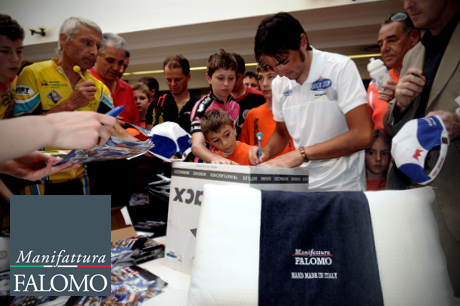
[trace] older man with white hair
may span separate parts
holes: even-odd
[[[70,17],[63,22],[59,32],[58,51],[61,57],[33,64],[24,68],[17,81],[15,92],[14,116],[31,115],[39,115],[65,111],[95,111],[101,113],[105,113],[113,108],[112,98],[109,89],[101,82],[89,74],[87,70],[95,64],[101,42],[102,31],[98,25],[92,21],[77,17]],[[89,194],[88,179],[85,166],[57,174],[42,179],[42,183],[27,186],[24,192],[28,194]],[[49,150],[54,148],[44,148]]]
[[[127,53],[126,52],[126,41],[118,35],[113,33],[104,33],[102,36],[101,44],[94,68],[90,69],[90,74],[92,75],[102,82],[110,89],[115,107],[124,105],[125,108],[119,117],[122,121],[138,125],[140,125],[139,115],[134,98],[133,92],[131,86],[126,82],[118,78],[120,70],[124,65]]]

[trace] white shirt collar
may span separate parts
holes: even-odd
[[[312,58],[309,73],[307,79],[304,83],[310,83],[310,84],[314,82],[320,78],[322,73],[324,64],[323,59],[323,54],[319,51],[312,47]]]
[[[324,64],[323,60],[323,56],[322,52],[316,49],[312,46],[312,58],[309,73],[307,79],[303,84],[303,85],[308,84],[310,84],[314,82],[320,78],[322,73]],[[289,80],[288,78],[284,77],[282,78],[286,78],[289,82],[289,88],[291,89],[297,86],[302,86],[296,81],[298,80]]]

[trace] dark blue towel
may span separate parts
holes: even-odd
[[[374,306],[383,305],[383,300],[376,255],[371,221],[367,199],[362,192],[312,192],[308,193],[273,191],[262,191],[259,279],[259,305],[307,305]]]

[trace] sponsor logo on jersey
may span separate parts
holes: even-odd
[[[329,79],[325,78],[321,78],[316,81],[312,83],[311,90],[314,91],[321,91],[331,87],[332,83],[333,82]]]
[[[53,89],[48,95],[47,97],[54,103],[57,104],[62,98],[62,97],[57,91]]]
[[[30,87],[23,85],[18,85],[15,89],[16,94],[21,95],[29,95],[34,94],[34,92]]]
[[[287,90],[283,92],[283,95],[286,97],[291,96],[293,94],[293,90]]]
[[[10,98],[10,93],[6,93],[1,96],[1,104],[4,108],[5,107],[10,104],[11,101],[13,100],[11,96]]]
[[[57,87],[66,87],[69,85],[66,83],[62,83],[59,81],[49,81],[48,84],[49,82],[49,86],[56,88]]]

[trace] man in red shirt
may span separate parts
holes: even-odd
[[[134,99],[134,95],[131,86],[127,83],[119,79],[118,75],[125,62],[126,54],[126,41],[121,37],[112,33],[105,33],[102,35],[101,46],[94,67],[88,72],[103,83],[109,88],[113,99],[113,103],[115,107],[125,105],[124,109],[117,118],[121,121],[137,125],[140,125],[139,113]],[[104,163],[91,163],[87,164],[88,172],[90,179],[90,189],[92,194],[111,195],[112,207],[124,205],[129,202],[132,192],[130,187],[132,182],[132,177],[125,174],[132,173],[135,169],[135,165],[124,159],[120,160],[105,161]]]
[[[121,67],[123,67],[126,56],[126,41],[121,37],[112,33],[104,33],[102,36],[101,44],[95,65],[90,71],[92,75],[104,83],[109,89],[112,95],[114,106],[117,107],[123,105],[126,107],[119,116],[122,121],[138,125],[140,124],[139,115],[135,102],[133,92],[131,86],[123,80],[119,79],[118,75]]]
[[[378,90],[376,86],[373,82],[370,83],[367,93],[368,104],[372,119],[373,129],[384,129],[383,122],[383,118],[388,106],[388,102],[393,99],[396,85],[399,80],[400,71],[402,66],[402,62],[406,53],[418,43],[420,37],[419,32],[414,26],[410,18],[407,14],[401,12],[392,15],[382,23],[378,36],[378,42],[384,63],[390,69],[389,72],[393,81],[389,81],[384,87],[388,90]]]

